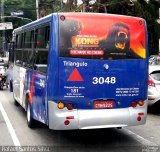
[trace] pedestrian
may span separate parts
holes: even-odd
[[[6,72],[7,82],[6,80],[7,85],[9,85],[10,92],[14,91],[13,90],[13,83],[12,85],[13,81],[12,83],[13,79],[13,65],[10,65],[7,71]]]

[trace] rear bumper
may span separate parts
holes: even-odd
[[[138,106],[135,108],[130,107],[130,108],[113,109],[93,110],[79,110],[75,109],[71,111],[70,111],[65,108],[62,110],[58,109],[56,104],[52,101],[49,101],[49,107],[48,105],[49,111],[49,128],[51,129],[58,130],[62,130],[81,129],[87,129],[104,128],[108,128],[121,127],[130,126],[141,125],[145,123],[146,122],[147,110],[147,102],[144,103],[146,104],[142,107]],[[69,121],[69,125],[65,125],[64,123],[66,120]],[[141,117],[141,121],[136,120],[139,117]]]

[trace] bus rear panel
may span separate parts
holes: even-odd
[[[146,24],[144,20],[140,18],[105,14],[96,14],[60,13],[57,17],[58,26],[54,36],[58,35],[57,40],[58,44],[57,49],[51,50],[51,55],[56,50],[57,60],[49,60],[49,63],[57,66],[56,70],[50,65],[48,72],[48,112],[49,128],[58,130],[77,129],[83,129],[106,128],[131,126],[144,124],[146,122],[147,110],[147,79],[148,75],[147,50],[147,39]]]

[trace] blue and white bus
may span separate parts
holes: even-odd
[[[148,61],[147,38],[147,34],[146,23],[144,19],[135,17],[109,14],[79,13],[54,13],[19,28],[13,31],[15,43],[14,54],[13,81],[13,93],[15,104],[20,104],[27,112],[27,121],[29,127],[33,127],[35,119],[49,126],[50,129],[60,130],[79,129],[109,128],[141,125],[146,122],[147,112]]]

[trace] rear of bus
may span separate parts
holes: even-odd
[[[131,126],[144,124],[146,122],[147,108],[147,79],[148,75],[147,50],[147,42],[146,22],[141,18],[103,14],[91,14],[65,13],[63,14],[59,14],[58,18],[59,22],[58,57],[58,88],[58,95],[51,101],[49,101],[49,128],[58,130],[77,129],[83,129],[106,128]]]

